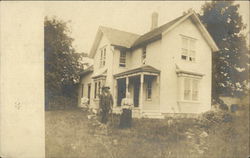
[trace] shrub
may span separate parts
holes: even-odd
[[[199,119],[199,124],[203,127],[207,129],[209,129],[211,126],[216,125],[223,123],[232,122],[233,118],[232,114],[228,112],[224,111],[213,110],[215,111],[210,111],[203,113]]]

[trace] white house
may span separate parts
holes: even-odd
[[[191,10],[189,12],[161,26],[157,27],[158,16],[157,12],[152,14],[152,26],[151,30],[143,35],[140,35],[106,27],[100,26],[98,30],[89,56],[95,60],[93,66],[86,70],[81,75],[81,79],[79,91],[79,98],[88,96],[90,107],[94,108],[98,108],[98,94],[103,85],[108,85],[114,98],[114,112],[118,112],[121,104],[121,100],[125,95],[126,91],[130,92],[134,102],[133,117],[150,117],[161,118],[165,114],[182,113],[191,114],[204,112],[211,109],[211,87],[212,53],[218,51],[218,48],[208,32],[199,19],[195,12]]]

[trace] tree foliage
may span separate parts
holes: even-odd
[[[249,48],[247,47],[246,36],[242,33],[246,27],[242,20],[242,17],[239,13],[239,5],[234,3],[234,1],[213,1],[211,2],[206,2],[202,8],[202,12],[200,16],[201,21],[205,24],[206,27],[218,46],[220,50],[217,52],[213,53],[213,98],[216,99],[219,95],[234,96],[240,96],[244,94],[246,89],[246,84],[248,83],[249,61]]]
[[[79,79],[79,72],[83,69],[83,65],[80,61],[84,55],[80,54],[81,53],[76,53],[75,49],[72,46],[73,39],[69,35],[70,31],[68,27],[66,22],[56,19],[55,17],[51,18],[45,17],[44,26],[44,42],[45,64],[45,85],[46,103],[47,103],[56,96],[77,97],[76,84]]]

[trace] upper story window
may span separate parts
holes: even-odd
[[[146,47],[143,47],[142,52],[142,64],[146,64]]]
[[[181,58],[183,60],[190,61],[194,62],[196,60],[196,56],[195,47],[196,39],[184,36],[182,36],[182,43]]]
[[[105,66],[106,54],[106,47],[104,47],[100,49],[100,67],[101,67]]]
[[[121,50],[120,52],[119,65],[121,67],[126,67],[126,52]]]

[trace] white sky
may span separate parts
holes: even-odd
[[[149,31],[151,24],[151,16],[152,12],[156,11],[159,13],[158,26],[166,23],[171,20],[176,18],[182,15],[183,11],[187,11],[189,8],[193,8],[197,12],[199,12],[201,7],[205,2],[203,1],[146,1],[94,1],[91,2],[89,1],[79,1],[71,2],[67,1],[55,2],[50,2],[46,1],[45,4],[45,14],[50,17],[52,16],[56,16],[62,20],[66,21],[70,21],[69,26],[72,31],[71,37],[75,39],[73,45],[78,52],[82,52],[89,53],[91,47],[93,43],[97,30],[100,25],[106,26],[134,33],[143,34]],[[237,1],[240,5],[240,14],[243,15],[243,20],[247,25],[249,31],[249,1]]]

